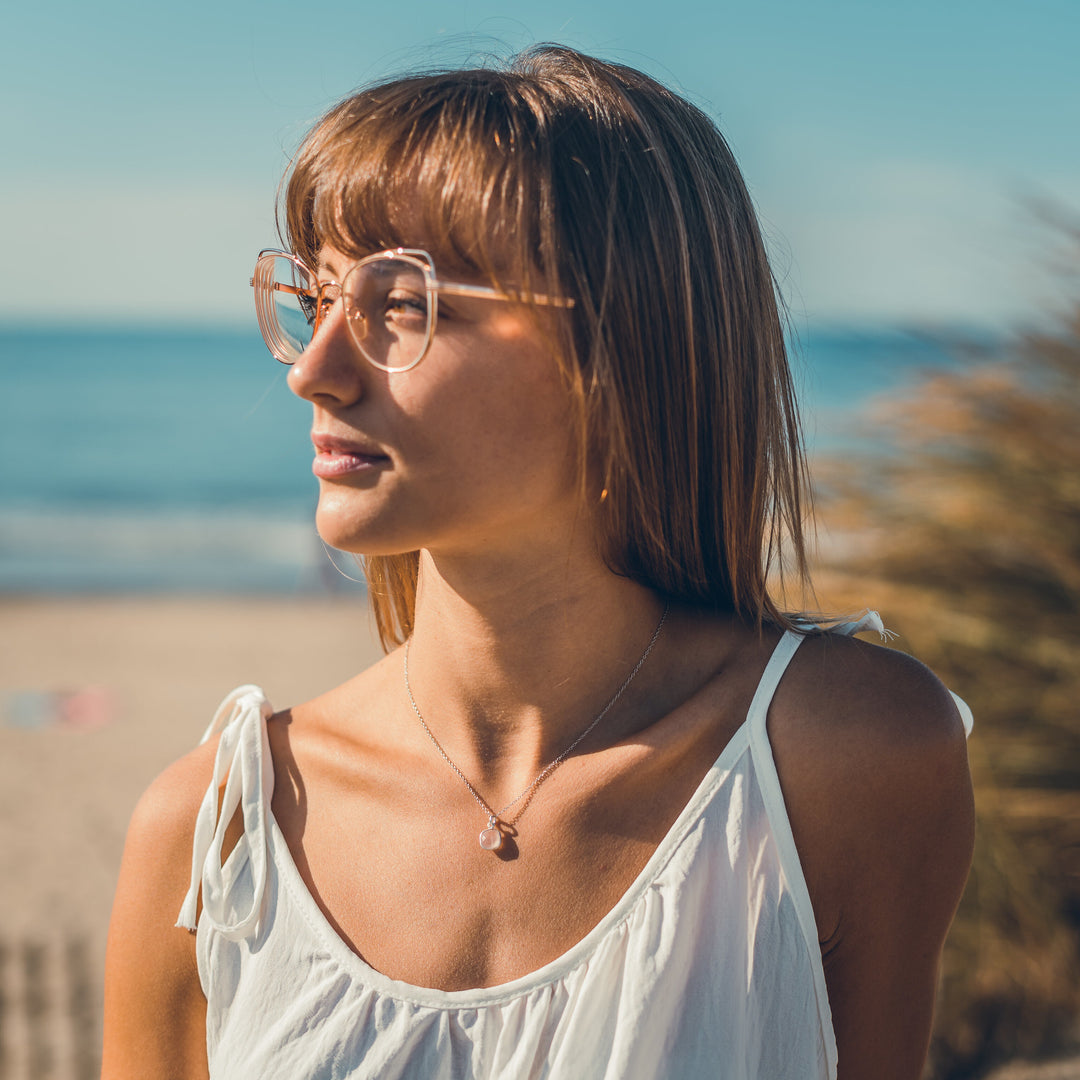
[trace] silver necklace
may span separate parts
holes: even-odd
[[[473,784],[445,751],[423,717],[415,700],[410,683],[408,665],[411,637],[405,642],[404,659],[404,683],[412,708],[423,729],[440,755],[466,787],[488,817],[487,825],[479,834],[479,845],[486,850],[497,850],[502,846],[505,830],[511,830],[524,813],[540,785],[556,770],[571,753],[596,727],[621,697],[645,663],[661,633],[670,607],[667,603],[649,642],[640,658],[618,689],[587,727],[555,758],[544,767],[524,790],[497,812],[479,793]],[[513,819],[507,820],[503,815],[524,799]]]

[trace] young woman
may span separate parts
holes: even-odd
[[[303,143],[285,194],[286,252],[261,254],[253,278],[261,330],[295,392],[312,403],[319,532],[333,547],[362,554],[386,659],[320,698],[275,714],[257,687],[230,695],[206,744],[162,774],[138,805],[128,839],[109,942],[104,1077],[727,1078],[918,1078],[926,1051],[940,950],[968,870],[973,826],[963,724],[949,692],[915,660],[785,616],[765,578],[785,557],[802,574],[803,462],[774,289],[749,197],[725,141],[704,114],[641,73],[547,46],[494,70],[459,71],[401,79],[358,93],[330,111]]]

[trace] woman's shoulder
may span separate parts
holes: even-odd
[[[135,845],[140,848],[143,837],[151,841],[150,850],[157,858],[166,860],[169,852],[184,850],[190,853],[198,810],[213,778],[214,764],[221,734],[215,734],[164,769],[143,792],[134,809],[128,831],[128,847]]]
[[[272,714],[266,704],[266,698],[258,687],[244,686],[230,693],[223,702],[202,740],[160,772],[143,792],[134,809],[128,828],[126,851],[144,863],[143,870],[159,869],[164,873],[171,871],[178,881],[182,875],[186,889],[196,823],[200,809],[215,778],[215,765],[226,729],[234,729],[245,721],[271,727],[289,717],[289,710]],[[221,789],[227,779],[231,763],[223,760],[219,780]],[[176,867],[184,868],[181,876]],[[193,733],[200,729],[193,725]]]
[[[128,845],[142,851],[144,837],[148,854],[169,865],[170,855],[185,851],[190,855],[198,812],[215,775],[215,763],[225,728],[245,721],[265,724],[273,760],[286,748],[289,757],[298,744],[312,752],[333,742],[348,725],[361,726],[373,711],[377,714],[379,697],[389,682],[386,658],[347,682],[296,705],[276,711],[263,707],[252,717],[250,708],[267,700],[258,687],[242,687],[228,695],[218,712],[219,724],[212,726],[202,741],[156,776],[144,791],[136,805],[129,824]],[[222,788],[228,776],[231,762],[223,760],[219,778]]]
[[[793,658],[789,670],[777,690],[773,709],[784,737],[816,741],[828,736],[838,766],[849,758],[882,752],[934,753],[934,746],[965,746],[964,726],[954,699],[938,677],[924,663],[905,653],[838,633],[823,632],[808,634]]]
[[[917,797],[923,804],[946,796],[955,788],[959,774],[967,775],[966,736],[960,713],[950,692],[927,666],[906,653],[837,634],[815,633],[803,640],[776,692],[769,718],[769,736],[781,775],[794,798],[804,787],[818,792],[815,803],[825,811],[835,802],[835,811],[846,815],[857,795],[885,813],[894,802],[901,810]]]
[[[964,724],[951,694],[928,667],[902,652],[835,634],[811,634],[803,641],[776,693],[769,718],[769,736],[791,824],[824,941],[840,932],[841,912],[856,920],[861,909],[871,918],[873,902],[898,903],[896,890],[920,904],[934,900],[923,892],[939,894],[950,918],[970,860],[973,818]]]
[[[189,884],[195,828],[199,807],[212,778],[217,738],[201,745],[168,767],[150,784],[137,803],[128,830],[111,919],[106,961],[103,1076],[140,1075],[205,1075],[205,1011],[196,964],[194,937],[175,925]]]

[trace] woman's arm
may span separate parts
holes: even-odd
[[[963,727],[950,694],[924,666],[901,654],[856,642],[825,638],[806,641],[792,665],[792,681],[777,696],[777,715],[770,720],[778,769],[817,921],[838,1049],[838,1080],[917,1080],[921,1076],[931,1027],[941,949],[965,883],[972,855],[974,814]]]
[[[158,1080],[192,1080],[208,1076],[205,1027],[206,1005],[197,973],[194,935],[174,925],[189,884],[194,826],[199,806],[211,776],[216,739],[170,767],[150,786],[137,805],[128,832],[109,930],[105,982],[103,1080],[125,1080],[152,1077]]]

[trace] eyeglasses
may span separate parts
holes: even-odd
[[[368,362],[382,371],[405,372],[420,363],[429,348],[435,332],[439,294],[570,308],[575,300],[526,292],[516,294],[486,286],[438,280],[431,255],[421,250],[397,248],[363,258],[349,269],[340,282],[319,282],[316,274],[292,253],[266,249],[259,254],[250,283],[255,291],[255,306],[260,329],[271,354],[283,364],[292,364],[302,355],[337,300],[342,299],[346,324],[357,348]]]

